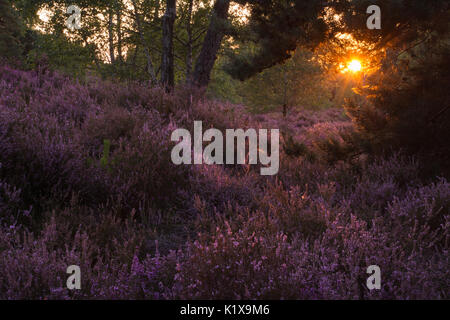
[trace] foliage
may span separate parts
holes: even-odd
[[[0,1],[0,56],[25,61],[24,70],[10,64],[0,64],[0,299],[434,299],[449,299],[450,184],[448,180],[449,92],[448,1],[293,1],[234,1],[250,10],[244,23],[236,11],[215,26],[214,11],[218,4],[226,18],[229,1],[178,0],[174,35],[176,87],[170,94],[156,84],[161,72],[161,19],[166,5],[160,0],[133,1],[131,7],[123,1],[69,1],[83,8],[83,28],[69,32],[65,25],[67,1]],[[173,165],[171,133],[179,127],[193,131],[193,122],[201,120],[205,128],[280,128],[280,169],[276,177],[259,175],[258,165]],[[207,33],[220,27],[221,37],[210,32],[208,66],[218,58],[208,92],[190,86],[194,66]],[[367,31],[365,10],[370,2],[383,6],[383,29]],[[339,64],[353,56],[368,59],[363,75],[339,73]],[[82,267],[82,290],[66,289],[66,267],[73,264]],[[382,288],[370,291],[365,286],[367,266],[376,264],[382,268]],[[50,9],[48,24],[37,19],[39,9]],[[339,104],[355,90],[346,106],[347,116],[340,107],[316,108]],[[279,106],[292,107],[281,115]],[[251,114],[246,106],[225,101],[250,104]]]
[[[17,17],[8,0],[1,0],[0,3],[0,56],[9,59],[10,61],[16,59],[21,55],[23,48],[21,43],[21,39],[23,32],[21,24]]]
[[[71,42],[63,35],[42,34],[37,32],[33,34],[34,38],[32,44],[32,48],[28,53],[26,59],[27,66],[32,69],[37,69],[42,61],[45,60],[49,68],[59,71],[74,77],[84,77],[92,65],[95,58],[92,51],[92,47],[88,47],[84,46],[79,43]]]
[[[361,157],[329,164],[320,145],[331,136],[345,144],[340,136],[352,128],[340,110],[319,111],[303,110],[283,118],[278,114],[250,115],[240,106],[210,101],[179,87],[172,96],[157,88],[151,90],[139,83],[121,84],[91,78],[86,84],[77,83],[57,73],[26,71],[0,66],[0,299],[161,299],[196,298],[301,299],[449,299],[448,264],[450,185],[444,178],[422,181],[418,161],[399,155],[384,159]],[[254,167],[198,166],[173,166],[170,160],[170,132],[177,127],[191,128],[194,119],[217,128],[257,126],[281,128],[296,143],[303,143],[314,157],[282,153],[278,178],[263,176]],[[382,272],[382,289],[370,291],[365,288],[366,267],[373,264],[380,265]],[[82,271],[82,290],[66,290],[66,266],[78,264]],[[88,158],[107,159],[109,171],[86,163]]]
[[[313,57],[312,53],[298,49],[295,54],[282,65],[277,65],[258,74],[241,84],[240,91],[246,104],[259,112],[275,109],[281,111],[284,105],[287,110],[297,106],[314,107],[319,108],[330,103],[328,97],[326,78],[323,74],[323,71],[318,63],[311,60]]]
[[[253,47],[251,51],[235,52],[230,53],[230,62],[227,66],[227,71],[237,79],[244,80],[261,71],[284,61],[291,57],[291,53],[300,45],[306,48],[313,48],[326,38],[327,27],[325,22],[321,17],[325,8],[322,1],[295,1],[236,1],[242,4],[246,4],[250,12],[249,23],[235,35],[240,45]]]
[[[392,67],[373,76],[367,86],[359,89],[360,99],[350,101],[347,107],[349,114],[357,125],[362,137],[367,141],[366,145],[373,152],[388,152],[401,149],[410,154],[415,154],[425,159],[429,169],[433,172],[443,172],[447,167],[450,151],[445,137],[449,136],[450,111],[448,106],[449,94],[447,89],[450,85],[449,78],[450,66],[447,58],[450,51],[446,40],[437,44],[430,42],[417,49],[412,56],[401,57]]]

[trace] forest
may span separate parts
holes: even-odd
[[[124,299],[145,300],[213,299],[278,300],[405,300],[450,298],[449,248],[450,242],[450,0],[0,0],[0,300]],[[368,270],[378,270],[382,277],[375,279]]]

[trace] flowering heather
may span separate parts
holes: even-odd
[[[450,183],[443,177],[423,179],[418,160],[397,154],[386,158],[361,155],[345,158],[337,154],[351,149],[347,137],[353,130],[351,122],[337,108],[322,111],[296,110],[285,119],[276,114],[252,115],[243,107],[209,100],[186,88],[178,88],[173,94],[134,83],[125,84],[89,79],[82,84],[55,73],[17,70],[4,65],[0,67],[0,299],[360,299],[449,299]],[[281,128],[280,172],[275,176],[261,176],[254,166],[209,165],[175,166],[170,159],[170,133],[177,128],[192,128],[194,120],[203,121],[204,127],[225,128]],[[81,269],[81,290],[66,289],[66,267],[77,264]],[[366,269],[370,264],[381,267],[382,285],[380,290],[368,290]]]

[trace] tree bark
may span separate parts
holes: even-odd
[[[108,29],[109,45],[109,51],[111,64],[114,64],[115,62],[114,47],[114,41],[113,36],[114,38],[113,29],[113,17],[112,8],[110,8],[109,11]]]
[[[121,22],[122,17],[121,8],[121,3],[117,3],[116,14],[117,24],[116,28],[118,37],[118,58],[119,62],[122,62],[123,57],[122,54],[122,41]]]
[[[221,43],[225,34],[229,8],[230,4],[230,0],[216,0],[214,6],[207,33],[204,40],[201,51],[197,59],[193,76],[193,85],[200,87],[206,87],[209,82],[211,72],[217,57],[217,54],[220,48]]]
[[[192,62],[193,56],[192,58],[193,50],[192,28],[192,20],[193,4],[193,0],[189,0],[188,5],[188,15],[187,20],[186,27],[188,38],[187,45],[186,66],[186,81],[187,83],[191,83],[192,69]]]
[[[134,9],[135,20],[139,35],[141,44],[143,46],[144,50],[147,60],[147,72],[149,73],[151,81],[152,84],[156,84],[157,81],[151,57],[149,48],[148,47],[145,43],[145,41],[139,15],[135,0],[132,0],[132,2]]]
[[[174,24],[176,16],[176,0],[166,0],[166,9],[165,13],[163,17],[162,25],[163,33],[162,41],[162,45],[163,53],[162,51],[161,72],[161,82],[162,84],[168,92],[171,91],[174,86],[174,66],[173,43],[173,32]]]

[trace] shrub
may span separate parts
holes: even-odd
[[[413,52],[411,56],[401,59],[392,65],[392,70],[384,70],[383,76],[372,79],[370,85],[360,91],[361,95],[358,101],[351,101],[347,106],[347,110],[361,134],[364,140],[369,141],[363,145],[369,147],[371,152],[383,153],[401,150],[409,154],[415,154],[425,159],[423,163],[429,176],[443,173],[448,174],[448,167],[450,151],[445,137],[450,135],[449,129],[450,115],[448,103],[449,93],[447,89],[450,85],[450,64],[448,60],[449,48],[445,45],[435,45],[433,41],[423,47],[419,48],[422,52]],[[427,58],[423,57],[423,52],[427,52]],[[439,79],[439,85],[436,85],[436,79]]]
[[[286,120],[271,114],[252,116],[241,106],[205,100],[187,88],[178,88],[174,94],[167,94],[160,88],[148,88],[136,83],[122,84],[91,79],[82,84],[48,71],[26,72],[0,65],[0,299],[176,299],[180,298],[314,299],[401,299],[448,298],[449,183],[444,178],[421,180],[420,158],[411,158],[398,154],[388,157],[363,155],[351,158],[344,156],[349,146],[343,136],[353,129],[337,110],[291,112]],[[219,129],[257,127],[282,128],[287,148],[281,153],[279,174],[275,177],[261,176],[255,167],[214,165],[176,166],[170,160],[170,134],[177,127],[191,128],[194,119]],[[67,265],[80,265],[82,272],[82,291],[69,291],[65,286]],[[374,263],[382,269],[382,290],[368,291],[365,286],[366,268]],[[336,150],[325,146],[331,137],[338,142]],[[297,143],[305,154],[296,154]]]

